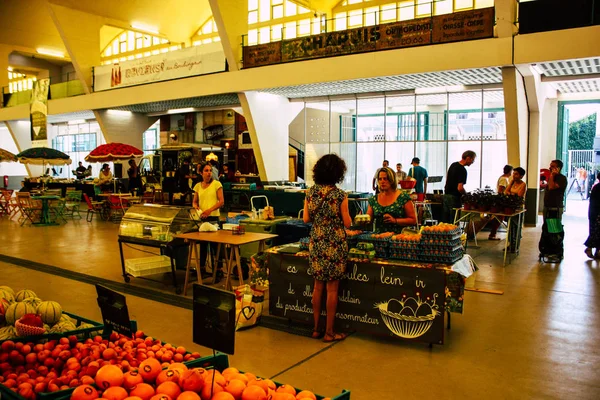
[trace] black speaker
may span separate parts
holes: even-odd
[[[115,163],[114,166],[114,177],[119,179],[123,177],[123,165],[119,163]]]

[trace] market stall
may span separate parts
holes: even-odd
[[[450,230],[448,226],[427,227],[423,235],[397,235],[377,239],[378,245],[363,241],[374,235],[368,234],[352,239],[350,255],[345,276],[340,282],[336,320],[340,330],[354,330],[365,333],[421,341],[432,344],[444,344],[444,314],[446,313],[449,327],[450,312],[462,313],[464,298],[464,282],[477,268],[470,257],[456,250],[456,230]],[[269,307],[271,315],[311,324],[313,320],[311,300],[312,296],[313,278],[308,272],[308,250],[294,252],[291,246],[280,246],[268,250]]]

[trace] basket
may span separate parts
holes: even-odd
[[[15,327],[17,332],[17,335],[20,337],[28,336],[41,335],[45,333],[45,329],[42,327],[38,327],[26,325],[17,320],[15,323]]]
[[[434,314],[421,317],[407,316],[397,314],[384,310],[380,305],[379,309],[385,324],[394,334],[402,338],[411,339],[419,337],[426,333],[431,327],[435,318]]]
[[[135,277],[147,276],[156,274],[167,273],[171,271],[171,262],[169,257],[163,255],[161,256],[145,257],[141,258],[129,259],[125,261],[125,269],[127,273]]]
[[[413,189],[416,185],[417,181],[415,180],[402,180],[398,182],[401,188],[406,190],[411,189]]]

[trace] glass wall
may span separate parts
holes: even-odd
[[[97,121],[86,121],[85,123],[71,124],[63,123],[49,125],[49,132],[48,138],[53,148],[69,155],[72,161],[71,165],[54,168],[58,177],[67,178],[73,178],[74,176],[71,171],[77,168],[79,162],[83,162],[84,166],[92,165],[92,176],[98,176],[102,163],[87,163],[84,158],[98,146],[105,143],[105,141]]]
[[[403,170],[408,171],[412,157],[420,157],[422,167],[427,169],[430,177],[442,176],[442,183],[429,184],[428,191],[443,189],[447,169],[451,163],[460,160],[463,151],[472,150],[478,154],[477,162],[468,168],[467,190],[488,186],[493,188],[507,161],[506,131],[503,94],[501,90],[480,90],[467,92],[388,96],[384,97],[320,99],[305,102],[306,178],[308,185],[312,184],[312,167],[323,154],[336,153],[347,162],[348,172],[341,186],[347,190],[371,192],[374,174],[386,158],[394,169],[397,163],[403,164]],[[295,137],[302,135],[298,132],[290,132]],[[289,129],[300,129],[296,126]]]

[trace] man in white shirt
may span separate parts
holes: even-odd
[[[406,180],[408,176],[406,172],[402,171],[402,165],[401,163],[397,163],[396,166],[396,174],[397,180],[398,182]]]
[[[510,181],[511,176],[513,169],[514,168],[510,165],[505,165],[503,170],[504,174],[500,176],[497,182],[497,193],[502,194],[508,186]]]

